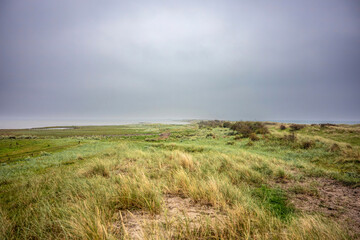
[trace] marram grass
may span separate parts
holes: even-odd
[[[359,146],[353,143],[352,149],[342,146],[339,152],[328,151],[328,147],[336,140],[346,138],[337,136],[328,141],[316,141],[310,149],[303,149],[301,143],[285,142],[280,138],[284,133],[274,127],[266,137],[261,136],[250,147],[248,138],[234,140],[227,129],[221,128],[198,129],[196,125],[184,126],[154,125],[124,128],[127,133],[136,130],[136,134],[155,132],[154,136],[114,137],[110,135],[111,129],[107,126],[103,135],[101,126],[91,130],[101,137],[82,139],[80,144],[72,145],[58,151],[4,162],[0,167],[0,239],[125,239],[134,238],[128,216],[135,216],[147,226],[139,230],[141,238],[148,239],[356,239],[356,234],[335,219],[315,211],[311,212],[303,211],[291,202],[290,193],[307,195],[316,198],[318,194],[315,184],[295,185],[287,190],[281,186],[288,182],[317,177],[334,179],[340,183],[354,187],[359,183],[359,162],[340,161],[341,156],[350,156],[356,160]],[[188,201],[190,211],[184,213],[185,217],[167,218],[169,196]],[[50,141],[79,142],[72,129],[68,136],[65,130]],[[199,214],[194,224],[190,209],[208,209],[212,214]],[[310,130],[305,128],[298,133],[297,142],[306,140]],[[162,139],[156,133],[171,132],[170,138]],[[47,140],[43,129],[37,137]],[[34,139],[24,139],[27,148]],[[326,138],[329,133],[322,131],[319,137]],[[116,133],[121,134],[121,128],[116,128]],[[229,140],[235,144],[226,144]]]

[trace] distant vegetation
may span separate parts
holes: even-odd
[[[302,124],[291,124],[290,126],[290,130],[295,131],[300,130],[304,128],[305,128],[306,125]]]
[[[198,124],[200,128],[206,128],[204,127],[210,128],[221,127],[228,128],[234,131],[242,137],[245,138],[252,136],[252,138],[256,138],[254,134],[265,134],[270,133],[268,129],[264,124],[260,122],[240,121],[232,123],[227,121],[214,120],[210,120],[208,121],[202,121]]]

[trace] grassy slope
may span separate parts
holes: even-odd
[[[79,141],[75,139],[35,139],[31,140],[25,139],[4,139],[0,141],[0,162],[7,162],[19,160],[25,158],[29,156],[37,156],[41,154],[47,154],[44,152],[54,152],[63,150],[70,147],[78,145]]]
[[[126,210],[133,211],[142,210],[156,215],[164,211],[164,198],[168,194],[190,198],[195,202],[218,210],[226,217],[213,223],[205,220],[200,227],[192,228],[180,221],[167,222],[158,227],[168,235],[159,234],[154,227],[147,229],[149,236],[163,238],[167,236],[186,239],[225,238],[235,239],[244,238],[266,239],[270,238],[283,239],[345,239],[349,237],[346,228],[342,227],[332,219],[313,213],[304,213],[289,203],[287,193],[275,184],[284,179],[298,179],[313,176],[332,178],[352,186],[359,184],[359,162],[357,158],[358,144],[352,135],[350,140],[346,142],[348,131],[318,134],[326,141],[318,141],[309,149],[302,149],[302,142],[311,140],[316,131],[311,127],[301,130],[295,143],[284,142],[281,137],[284,133],[273,127],[271,136],[250,144],[248,139],[234,140],[234,136],[228,136],[229,130],[221,128],[209,129],[197,129],[196,125],[180,126],[156,125],[148,125],[89,127],[67,130],[15,130],[2,132],[5,139],[0,140],[1,148],[0,154],[20,154],[16,161],[9,161],[0,165],[0,239],[57,239],[61,238],[104,239],[129,238],[124,227],[114,227],[122,220],[117,213]],[[329,152],[333,140],[345,142],[339,151]],[[168,132],[172,133],[168,139],[161,139],[158,134]],[[63,147],[54,152],[48,151],[48,145]],[[27,152],[47,151],[34,156],[26,156]],[[9,147],[9,142],[20,141],[19,145]],[[23,135],[38,137],[35,139],[23,139]],[[215,134],[215,139],[205,137],[210,133]],[[11,135],[21,139],[6,139]],[[351,160],[341,162],[344,156]],[[352,149],[347,148],[345,144],[350,144]],[[124,136],[128,134],[138,134],[131,136]]]

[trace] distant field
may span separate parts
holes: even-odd
[[[88,126],[60,129],[0,130],[0,239],[360,239],[360,125],[295,125],[275,123],[242,123],[209,121],[182,125],[144,124],[116,126]]]
[[[136,134],[140,133],[144,134],[149,133],[154,133],[158,130],[160,125],[153,124],[146,127],[142,125],[130,125],[108,126],[82,126],[78,127],[66,126],[59,126],[47,128],[23,129],[16,130],[6,129],[0,130],[0,135],[13,135],[17,136],[26,135],[56,137],[84,136],[110,136],[117,135]],[[68,129],[55,129],[57,128],[70,128]]]

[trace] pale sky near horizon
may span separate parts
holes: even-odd
[[[237,120],[299,119],[304,120],[360,120],[360,2],[356,0],[230,1],[186,1],[79,1],[1,0],[0,5],[0,117],[7,118],[137,118],[172,119],[191,118],[211,118]]]

